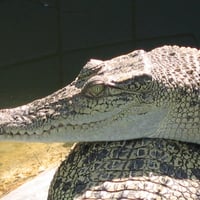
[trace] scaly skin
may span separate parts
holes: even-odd
[[[113,199],[117,200],[121,199],[128,200],[132,199],[143,200],[200,200],[200,159],[199,161],[200,150],[199,145],[192,144],[175,141],[160,139],[139,139],[135,140],[116,142],[79,143],[75,146],[69,156],[61,165],[55,175],[50,187],[48,200],[86,200],[93,199],[104,200]]]
[[[71,153],[69,157],[60,167],[54,178],[49,191],[49,200],[92,199],[171,199],[200,199],[199,191],[200,185],[200,165],[199,161],[200,153],[199,149],[200,137],[200,51],[190,48],[171,46],[165,46],[148,52],[138,50],[126,55],[117,57],[107,61],[92,60],[86,64],[76,79],[68,86],[44,98],[16,108],[0,110],[0,140],[43,141],[86,141],[86,143],[78,143]],[[155,139],[148,139],[132,140],[145,137]],[[186,142],[198,143],[192,145]],[[122,142],[116,140],[127,140]],[[177,140],[176,142],[169,139]]]
[[[138,50],[126,55],[117,57],[107,61],[90,60],[81,71],[76,80],[64,88],[44,98],[17,108],[0,110],[0,140],[49,141],[108,141],[132,139],[144,137],[177,139],[175,140],[200,143],[200,113],[199,109],[200,93],[200,52],[196,49],[173,46],[166,46],[147,52],[142,50]]]

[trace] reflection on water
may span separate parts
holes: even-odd
[[[0,142],[0,196],[12,190],[23,183],[24,181],[33,176],[34,176],[48,168],[58,165],[65,157],[69,151],[71,144],[56,143],[52,144],[34,143],[16,143]]]

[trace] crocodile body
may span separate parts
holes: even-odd
[[[104,199],[127,200],[131,199],[144,200],[169,200],[173,199],[180,200],[200,200],[200,159],[199,161],[200,150],[199,145],[180,142],[176,141],[159,139],[139,139],[137,140],[132,140],[108,142],[88,143],[82,143],[75,146],[69,156],[61,165],[55,175],[50,187],[48,200],[62,199],[69,200],[75,199],[78,200]]]
[[[197,188],[200,188],[199,181],[199,164],[200,124],[200,53],[197,49],[174,46],[164,46],[148,52],[137,50],[125,55],[117,57],[107,61],[93,60],[87,63],[73,82],[62,89],[42,99],[36,100],[26,105],[14,108],[0,110],[0,140],[40,141],[70,141],[87,142],[77,144],[66,161],[62,164],[55,176],[50,189],[48,199],[84,199],[84,194],[89,199],[128,199],[128,195],[133,194],[132,199],[157,199],[156,195],[167,199],[166,193],[168,186],[167,179],[172,180],[177,187],[169,189],[169,194],[175,198],[184,198],[185,187],[191,199],[199,199]],[[155,163],[150,166],[151,155],[146,152],[151,152],[152,148],[158,153],[164,154],[161,160],[155,158]],[[137,163],[137,159],[133,154],[137,149],[139,154],[144,151],[144,156],[141,162]],[[102,172],[98,172],[98,162],[105,157],[106,162]],[[177,151],[173,147],[171,152],[165,152],[170,144],[175,144],[172,140],[176,140]],[[124,151],[125,161],[121,163],[121,158],[116,157],[121,151],[121,147]],[[141,170],[128,167],[132,161],[137,165],[141,166]],[[86,157],[82,149],[90,147]],[[96,194],[90,191],[94,185],[98,192]],[[88,160],[94,160],[91,165],[92,170],[87,170],[90,165]],[[125,187],[129,187],[129,183],[135,187],[127,191]],[[182,153],[183,149],[187,149],[190,154]],[[143,189],[146,196],[139,196]],[[120,148],[120,140],[126,140]],[[99,145],[99,153],[93,147]],[[102,174],[105,174],[105,181],[103,184]],[[154,139],[139,139],[137,138],[156,138]],[[185,180],[184,186],[180,180]],[[107,189],[112,191],[112,197]],[[153,196],[149,197],[152,190]],[[99,198],[93,197],[100,194]],[[117,198],[118,192],[121,196]],[[112,162],[113,158],[117,162]],[[163,178],[165,183],[161,183]],[[158,147],[160,142],[162,146]],[[163,168],[164,164],[168,165]],[[145,145],[141,145],[144,141]],[[72,163],[72,167],[68,166]]]

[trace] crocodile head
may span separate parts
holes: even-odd
[[[107,61],[91,60],[85,65],[78,76],[72,83],[50,95],[44,98],[36,100],[28,104],[14,108],[0,110],[0,140],[57,141],[103,141],[129,139],[144,137],[155,137],[159,129],[169,112],[169,102],[165,100],[165,96],[160,95],[162,91],[167,90],[165,86],[160,86],[155,78],[152,74],[152,66],[145,51],[141,50],[137,50],[129,54],[117,57]],[[159,86],[159,90],[155,89]]]

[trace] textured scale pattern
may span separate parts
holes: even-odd
[[[142,137],[163,138],[172,139],[189,142],[200,143],[200,55],[198,49],[174,46],[164,46],[148,52],[141,50],[137,50],[125,55],[120,56],[106,61],[92,60],[85,65],[78,76],[72,83],[50,95],[46,97],[32,102],[26,105],[11,109],[0,110],[0,139],[8,140],[65,141],[107,141],[133,139]]]
[[[200,87],[200,51],[194,48],[173,46],[164,46],[150,51],[138,50],[106,61],[90,60],[83,68],[75,80],[67,86],[44,98],[36,100],[28,104],[14,108],[0,110],[0,140],[40,141],[85,142],[77,144],[72,150],[68,158],[62,163],[54,177],[49,192],[48,200],[93,199],[135,199],[140,200],[175,199],[200,200]]]
[[[165,46],[161,48],[157,48],[147,53],[150,58],[153,65],[153,74],[157,80],[161,82],[163,84],[169,85],[169,87],[174,89],[181,88],[185,91],[191,90],[194,91],[199,91],[200,83],[200,51],[194,48],[187,47],[169,46]]]
[[[164,137],[169,134],[174,135],[173,139],[189,141],[191,142],[190,138],[196,138],[197,143],[199,141],[198,136],[200,133],[200,51],[196,49],[188,47],[169,46],[165,46],[162,48],[157,48],[147,53],[153,65],[152,69],[153,69],[152,73],[154,77],[159,83],[161,85],[167,85],[166,91],[160,90],[155,90],[159,93],[156,95],[161,96],[160,102],[164,102],[167,98],[169,106],[171,109],[169,116],[165,121],[159,128],[158,137]],[[186,138],[183,138],[185,134]]]
[[[182,200],[200,200],[200,159],[199,161],[200,150],[199,145],[169,140],[157,139],[140,139],[136,140],[113,142],[85,143],[77,143],[66,160],[61,165],[55,175],[50,187],[48,200],[53,200],[57,199],[62,200],[83,200],[99,199],[97,200],[113,199],[117,200],[121,199],[126,200],[130,199],[145,200],[167,200],[171,199]]]

